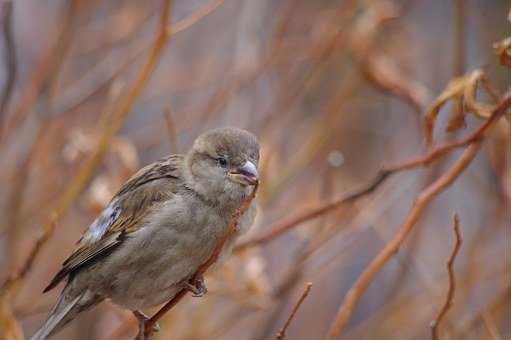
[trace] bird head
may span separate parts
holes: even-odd
[[[211,200],[234,199],[243,198],[259,180],[257,168],[259,160],[259,144],[256,137],[249,132],[238,128],[227,127],[211,130],[199,136],[194,143],[186,158],[185,170],[188,184],[200,194]]]

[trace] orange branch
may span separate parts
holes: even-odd
[[[285,338],[285,334],[292,320],[303,302],[308,295],[312,286],[312,282],[308,282],[310,283],[307,283],[305,288],[300,297],[294,306],[290,314],[281,330],[277,333],[276,338],[277,340],[281,340]]]
[[[0,304],[3,306],[8,306],[8,301],[16,291],[31,268],[37,256],[52,234],[57,220],[70,208],[72,204],[87,186],[108,149],[111,140],[122,126],[128,115],[133,104],[147,83],[160,57],[166,42],[169,37],[166,32],[166,27],[169,16],[168,9],[170,5],[168,0],[164,0],[164,9],[166,9],[162,14],[159,32],[155,42],[148,56],[146,61],[136,79],[126,95],[120,102],[112,114],[112,120],[105,128],[98,144],[91,157],[81,168],[79,172],[58,201],[53,213],[43,225],[43,235],[37,240],[24,264],[19,272],[3,283],[0,289]]]
[[[235,253],[241,251],[247,248],[263,244],[272,240],[306,222],[335,210],[344,204],[352,202],[361,197],[374,191],[391,175],[401,171],[408,170],[422,166],[427,166],[454,150],[474,143],[482,139],[490,127],[505,114],[508,107],[511,106],[511,91],[508,91],[501,101],[500,105],[494,109],[488,119],[478,128],[464,139],[444,144],[435,148],[426,154],[393,164],[384,166],[369,183],[357,190],[342,195],[338,198],[328,202],[323,203],[318,206],[298,215],[285,218],[269,227],[267,232],[240,243],[235,249]]]
[[[450,169],[449,169],[434,182],[423,190],[416,199],[408,215],[395,236],[386,245],[367,267],[353,285],[346,295],[344,300],[340,307],[330,328],[328,339],[339,339],[343,330],[347,324],[359,300],[375,276],[399,249],[429,203],[439,194],[450,186],[468,166],[474,158],[479,150],[482,142],[481,138],[476,137]],[[504,114],[511,104],[511,90],[509,90],[499,104],[495,108],[491,116],[483,126],[485,126],[484,130],[479,129],[477,135],[483,136],[496,120]]]
[[[431,323],[430,327],[431,327],[432,340],[438,340],[438,326],[440,322],[444,317],[450,308],[453,303],[456,285],[455,281],[454,268],[454,262],[462,244],[462,238],[459,225],[459,218],[456,213],[454,216],[454,230],[456,239],[454,247],[450,257],[447,262],[447,267],[449,278],[449,284],[448,293],[445,301],[443,306],[435,319]]]

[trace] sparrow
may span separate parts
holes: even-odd
[[[80,313],[91,308],[106,299],[124,308],[131,310],[141,324],[148,319],[140,310],[167,302],[185,287],[201,296],[206,290],[202,280],[192,286],[188,281],[192,279],[201,265],[207,261],[229,227],[231,217],[251,193],[258,180],[259,143],[254,135],[242,129],[226,127],[207,131],[195,140],[191,149],[184,155],[175,154],[142,168],[125,183],[78,241],[75,251],[64,261],[60,270],[44,290],[49,291],[66,279],[66,284],[43,326],[33,335],[32,340],[45,339],[59,331]],[[231,253],[235,240],[249,228],[255,217],[255,204],[252,203],[239,222],[234,235],[224,244],[219,261],[223,261]]]

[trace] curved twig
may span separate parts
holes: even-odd
[[[471,143],[450,169],[449,169],[434,182],[423,190],[416,199],[413,206],[408,215],[395,236],[386,245],[367,267],[349,290],[342,303],[330,328],[328,339],[338,339],[349,320],[359,300],[375,276],[398,250],[428,205],[436,196],[442,192],[455,181],[458,177],[468,166],[474,158],[479,150],[482,141],[480,137]],[[492,115],[484,125],[485,129],[481,131],[481,137],[506,111],[511,105],[511,90],[509,90],[499,104],[495,108]]]
[[[308,282],[310,283],[307,283],[305,288],[300,297],[294,306],[284,325],[279,331],[276,336],[276,340],[281,340],[285,338],[286,331],[301,305],[305,299],[308,295],[312,286],[312,282]]]
[[[432,339],[434,340],[438,339],[438,326],[440,322],[444,317],[450,308],[453,302],[456,287],[454,271],[454,262],[463,242],[460,230],[459,224],[459,218],[457,214],[455,214],[453,220],[454,220],[453,227],[455,235],[455,244],[452,252],[447,262],[447,267],[449,278],[449,286],[447,295],[444,303],[436,318],[432,321],[430,326],[431,328]]]
[[[13,91],[16,78],[17,68],[16,52],[14,44],[12,16],[13,10],[13,5],[12,1],[6,1],[2,6],[2,25],[3,31],[5,60],[6,76],[7,74],[0,100],[0,134],[3,130],[3,124],[5,117],[7,108]]]

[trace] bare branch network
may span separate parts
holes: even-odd
[[[419,4],[432,11],[418,11],[416,2],[401,6],[395,1],[292,2],[207,0],[203,5],[157,0],[154,6],[132,0],[115,7],[101,2],[74,0],[48,9],[6,0],[1,6],[3,80],[0,97],[0,200],[4,218],[0,223],[1,278],[0,295],[0,339],[19,340],[27,338],[54,301],[39,292],[86,223],[95,218],[123,182],[140,166],[159,156],[183,151],[197,134],[214,126],[233,125],[247,128],[259,136],[262,148],[259,170],[262,180],[231,218],[228,231],[188,284],[192,284],[208,274],[209,295],[190,304],[185,288],[156,311],[138,331],[133,317],[109,305],[99,311],[98,321],[79,321],[110,339],[153,339],[156,322],[162,325],[160,337],[178,339],[285,339],[314,329],[318,338],[349,339],[394,338],[387,330],[411,321],[401,337],[441,339],[444,332],[452,338],[505,338],[500,332],[510,322],[511,284],[506,274],[511,267],[507,240],[511,200],[511,90],[506,72],[511,68],[511,38],[498,36],[506,19],[501,7],[486,2],[481,35],[496,41],[492,46],[466,29],[476,14],[472,5],[461,0],[446,4]],[[423,269],[415,263],[424,248],[436,263],[446,263],[436,243],[429,243],[433,227],[446,224],[443,213],[453,211],[454,242],[445,267]],[[256,193],[259,206],[258,228],[236,244],[233,257],[219,268],[212,269]],[[394,260],[407,270],[395,275],[391,294],[371,293],[370,286],[381,283],[377,277]],[[431,38],[433,22],[453,26],[445,37],[450,49]],[[389,178],[417,169],[412,175],[417,189],[409,198],[401,193],[409,188],[404,175],[390,186]],[[455,184],[460,188],[444,206],[432,203]],[[431,72],[438,93],[411,76]],[[436,18],[436,11],[452,6],[452,18]],[[441,294],[430,282],[430,277],[443,277]],[[478,59],[488,50],[494,53],[492,62]],[[470,165],[478,171],[459,181]],[[466,46],[489,46],[476,54]],[[419,286],[421,293],[412,297],[405,295]],[[68,333],[79,337],[79,329],[72,325]],[[365,304],[364,296],[382,302]],[[465,218],[468,210],[481,220]],[[477,307],[469,303],[473,297],[481,302]],[[442,305],[432,303],[442,295]],[[445,235],[434,230],[435,239]]]

